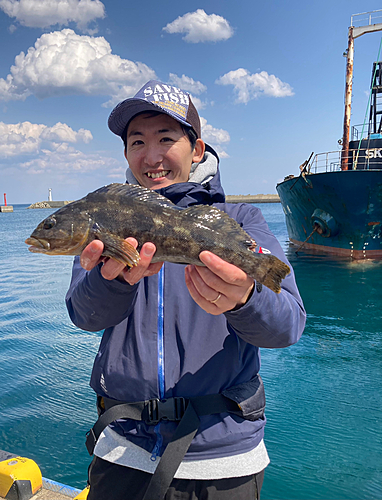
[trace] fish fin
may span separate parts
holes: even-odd
[[[168,199],[156,192],[139,185],[122,184],[118,183],[114,183],[102,187],[91,193],[86,196],[87,200],[96,202],[100,195],[110,195],[122,202],[126,198],[135,198],[137,202],[150,203],[154,203],[163,207],[171,208],[179,210],[184,210],[183,208],[177,207]]]
[[[132,245],[121,238],[116,236],[111,233],[102,230],[102,233],[98,233],[97,238],[104,243],[104,250],[101,256],[106,256],[112,258],[117,261],[127,266],[132,267],[137,265],[140,259],[139,253]]]
[[[267,261],[266,272],[258,281],[271,290],[276,293],[280,293],[281,289],[280,283],[290,272],[289,266],[275,256],[270,254],[256,254],[256,256],[266,261]]]

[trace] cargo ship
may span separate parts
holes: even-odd
[[[345,55],[347,59],[346,72],[345,105],[343,133],[340,150],[311,155],[300,167],[299,176],[290,175],[276,186],[284,212],[290,244],[298,251],[311,251],[348,257],[352,259],[382,259],[382,107],[380,103],[382,95],[382,61],[373,62],[369,103],[369,118],[364,124],[353,126],[350,133],[350,124],[354,45],[354,40],[365,34],[382,30],[382,10],[353,15],[348,34],[348,48]],[[364,25],[355,26],[360,19]]]

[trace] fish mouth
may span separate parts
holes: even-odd
[[[33,237],[30,237],[25,240],[26,244],[31,246],[27,249],[33,253],[47,253],[51,251],[50,247],[50,243],[46,240],[42,239],[37,239]]]
[[[31,236],[25,240],[25,243],[31,246],[27,249],[33,253],[40,253],[54,255],[79,255],[83,249],[86,245],[88,236],[90,231],[90,222],[89,226],[85,232],[82,239],[77,243],[72,246],[67,246],[66,242],[59,246],[56,241],[52,249],[51,243],[47,240],[43,238],[36,238]]]

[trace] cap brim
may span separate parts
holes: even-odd
[[[170,113],[161,107],[144,99],[136,98],[130,98],[123,101],[116,106],[111,113],[108,120],[108,126],[111,131],[122,138],[123,133],[131,119],[138,114],[144,112],[156,111],[167,115],[186,126],[192,127],[189,123],[179,118],[176,118]]]

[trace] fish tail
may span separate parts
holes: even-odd
[[[289,266],[273,255],[267,254],[255,254],[256,258],[253,262],[252,270],[247,272],[251,277],[276,293],[280,293],[281,289],[281,282],[290,272]],[[259,256],[261,259],[261,266],[259,266]]]

